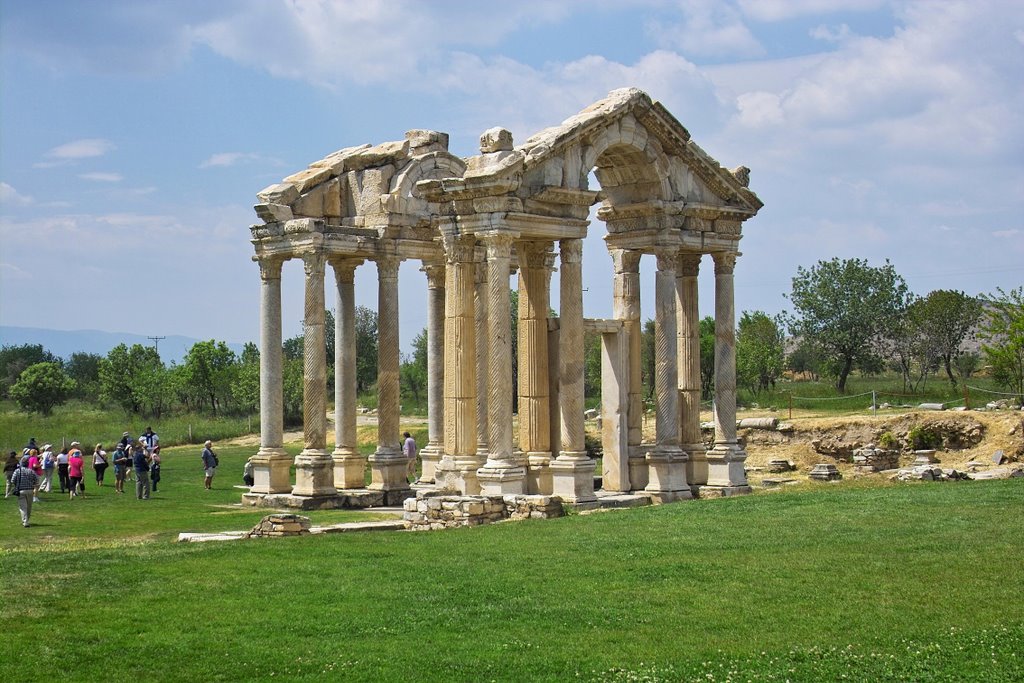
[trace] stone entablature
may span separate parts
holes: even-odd
[[[364,486],[365,468],[370,467],[371,489],[394,501],[410,496],[398,439],[398,266],[402,260],[420,260],[427,275],[429,443],[424,450],[423,482],[440,481],[466,495],[557,495],[572,505],[593,502],[594,465],[583,445],[583,392],[582,241],[588,233],[590,207],[598,201],[614,272],[614,320],[601,331],[603,345],[605,478],[614,491],[644,491],[659,502],[686,498],[708,487],[735,493],[749,490],[743,470],[745,455],[736,437],[733,275],[743,223],[761,208],[744,166],[729,172],[691,140],[689,132],[659,103],[637,89],[622,89],[517,146],[507,128],[491,128],[480,136],[480,154],[462,159],[449,153],[447,133],[410,130],[403,140],[341,149],[258,193],[256,212],[262,223],[251,228],[255,257],[261,268],[261,448],[255,459],[255,496],[335,497]],[[336,344],[335,450],[326,443],[322,284],[328,267],[334,270],[337,293],[336,340],[352,339],[355,273],[367,260],[375,263],[379,287],[379,437],[377,451],[367,459],[355,451],[354,360],[350,344]],[[294,488],[288,480],[289,458],[282,449],[280,281],[282,261],[302,258],[306,272],[305,441]],[[706,453],[700,440],[697,281],[700,259],[712,255],[715,273],[716,379],[714,448]],[[639,260],[656,257],[657,442],[641,444]],[[511,347],[506,319],[518,315],[520,431],[512,432]],[[549,319],[551,272],[559,269],[559,319]],[[520,310],[509,311],[508,275],[519,272]],[[592,169],[602,185],[599,192],[588,187]]]

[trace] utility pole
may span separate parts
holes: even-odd
[[[165,339],[167,336],[148,336],[147,338],[153,341],[157,354],[159,354],[159,341]]]

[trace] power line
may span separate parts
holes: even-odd
[[[154,342],[155,350],[159,356],[159,341],[167,338],[164,336],[148,336],[146,337]]]

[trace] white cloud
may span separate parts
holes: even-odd
[[[874,10],[886,4],[887,0],[738,0],[738,5],[746,16],[756,21],[775,22],[802,16],[840,12],[857,12]]]
[[[100,182],[113,183],[120,182],[123,178],[122,174],[111,172],[90,172],[81,174],[78,177],[85,180]]]
[[[1023,233],[1018,229],[1010,229],[1004,230],[994,231],[991,233],[993,237],[1002,238],[1016,238]]]
[[[678,23],[665,23],[651,20],[645,28],[661,47],[680,49],[685,55],[746,57],[763,55],[765,50],[744,23],[739,13],[730,5],[714,0],[688,0],[678,5],[684,19]]]
[[[90,138],[73,141],[53,148],[44,155],[48,158],[59,160],[75,160],[102,156],[115,149],[115,145],[108,140],[96,138]]]
[[[0,182],[0,204],[6,204],[14,206],[26,206],[33,204],[33,197],[21,194],[12,186],[5,182]]]
[[[199,168],[222,167],[227,167],[232,166],[244,161],[260,160],[260,155],[253,153],[227,152],[213,154],[199,165]]]
[[[842,42],[850,38],[853,34],[848,25],[844,23],[834,29],[825,25],[820,25],[810,30],[809,35],[813,38],[831,43],[837,43]]]

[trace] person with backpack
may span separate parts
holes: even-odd
[[[205,442],[201,457],[205,473],[205,478],[204,485],[206,490],[212,490],[212,480],[216,473],[216,469],[219,465],[219,461],[216,455],[212,449],[212,442],[208,440]]]
[[[124,484],[128,468],[132,463],[122,443],[118,443],[113,456],[115,479],[115,492],[124,494]]]
[[[105,472],[109,465],[107,458],[107,454],[103,449],[101,444],[96,444],[93,455],[93,468],[95,472],[96,482],[98,486],[103,486]]]
[[[54,472],[56,468],[56,457],[53,452],[51,444],[45,444],[41,455],[43,470],[42,482],[40,486],[39,490],[48,493],[52,491],[52,480]]]
[[[60,486],[62,494],[70,489],[69,466],[69,449],[65,447],[60,452],[57,457],[57,469]]]
[[[20,466],[13,473],[11,481],[13,491],[18,496],[22,525],[26,528],[30,526],[30,518],[35,491],[40,479],[29,465],[29,460],[27,456],[21,460]]]
[[[142,500],[148,500],[150,496],[151,485],[149,476],[150,472],[150,456],[146,447],[144,439],[140,438],[139,443],[133,450],[133,466],[136,478],[136,491],[137,499]]]

